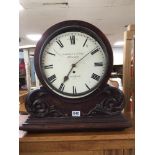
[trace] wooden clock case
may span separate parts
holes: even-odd
[[[38,43],[36,47],[35,54],[35,69],[38,77],[42,85],[42,87],[29,93],[26,99],[25,104],[26,109],[29,114],[29,118],[25,122],[19,129],[34,132],[54,131],[71,130],[91,130],[123,129],[131,126],[130,122],[123,116],[122,111],[125,105],[124,100],[124,95],[119,89],[112,87],[107,84],[108,79],[111,73],[113,64],[113,56],[111,47],[109,42],[105,35],[96,27],[86,22],[74,20],[69,21],[65,21],[57,24],[48,29],[43,35],[41,39]],[[103,42],[107,49],[108,65],[105,76],[100,84],[97,89],[88,96],[76,99],[67,98],[60,96],[55,93],[48,87],[41,71],[40,64],[40,60],[41,50],[45,47],[47,42],[53,37],[61,33],[68,31],[81,31],[87,33],[95,38],[100,38],[101,45]],[[73,113],[80,112],[80,116],[73,116]]]

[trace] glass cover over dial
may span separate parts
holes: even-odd
[[[73,31],[69,32],[65,32],[57,35],[53,38],[49,40],[43,49],[40,58],[40,64],[41,70],[44,80],[49,88],[57,94],[64,97],[69,98],[78,98],[86,96],[95,91],[99,86],[101,82],[105,75],[107,68],[107,59],[106,48],[101,47],[100,43],[95,39],[91,36],[82,32]]]

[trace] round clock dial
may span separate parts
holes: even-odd
[[[79,98],[87,96],[93,92],[100,87],[107,75],[109,67],[109,58],[107,48],[101,38],[96,34],[90,30],[83,27],[78,27],[74,25],[70,25],[70,27],[66,27],[61,25],[61,29],[56,30],[49,35],[45,37],[41,43],[39,43],[39,72],[39,76],[44,85],[53,92],[60,96],[67,98]]]
[[[103,78],[107,67],[107,60],[104,51],[106,49],[102,49],[99,43],[95,39],[88,35],[80,32],[66,32],[55,37],[47,44],[43,51],[41,62],[41,66],[45,79],[47,83],[54,91],[60,95],[67,97],[81,97],[87,95],[96,89],[98,85]]]

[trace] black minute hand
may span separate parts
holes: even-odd
[[[80,59],[74,64],[76,67],[76,63],[77,64],[83,59],[90,53],[95,50],[92,50],[89,52]]]

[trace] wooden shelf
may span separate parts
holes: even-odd
[[[20,150],[20,155],[80,155],[130,155],[134,155],[134,126],[130,128],[120,131],[110,131],[88,132],[69,132],[37,133],[29,133],[22,131],[20,131],[20,136],[19,140],[20,142],[19,146]],[[21,115],[20,118],[20,123],[21,123],[28,117],[25,115]],[[129,113],[127,117],[132,117]]]

